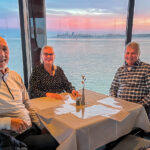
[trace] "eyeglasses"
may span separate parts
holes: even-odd
[[[55,54],[53,53],[43,53],[44,56],[49,56],[47,55],[52,56]]]

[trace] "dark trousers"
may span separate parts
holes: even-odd
[[[8,132],[4,130],[0,130],[0,150],[27,150],[27,146],[22,142],[16,139],[8,133],[6,133]]]
[[[27,145],[29,150],[56,150],[57,146],[59,145],[55,138],[49,133],[43,134],[41,134],[41,130],[34,124],[33,123],[32,127],[23,133],[17,136],[16,135],[16,139],[17,139],[23,142]]]

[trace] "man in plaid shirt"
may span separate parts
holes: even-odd
[[[110,92],[110,96],[111,96],[123,99],[124,100],[141,104],[145,107],[147,113],[149,118],[150,118],[149,114],[150,94],[150,64],[149,64],[142,62],[139,60],[140,52],[139,44],[135,42],[130,42],[126,47],[124,58],[125,58],[125,64],[117,70],[115,76],[111,85]]]

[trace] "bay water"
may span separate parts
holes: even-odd
[[[82,88],[81,79],[82,81],[81,75],[85,75],[86,79],[85,84],[85,88],[97,92],[109,95],[109,89],[117,68],[123,65],[124,61],[125,39],[121,38],[95,39],[67,39],[51,38],[47,38],[47,44],[53,46],[56,55],[55,60],[55,64],[61,67],[64,71],[64,72],[68,79],[72,84],[78,90]],[[21,42],[20,38],[9,38],[7,39],[10,50],[10,58],[9,67],[19,73],[23,77],[22,51],[21,46]],[[150,63],[150,38],[136,38],[132,40],[139,42],[141,46],[141,59],[142,61]]]

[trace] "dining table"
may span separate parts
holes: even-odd
[[[66,92],[61,100],[53,98],[47,97],[43,97],[32,99],[30,100],[31,104],[34,108],[39,118],[42,123],[46,128],[55,138],[58,141],[59,145],[56,150],[93,150],[117,139],[129,133],[134,129],[139,128],[143,129],[146,132],[150,132],[150,123],[146,113],[145,109],[142,105],[130,102],[117,98],[116,98],[103,94],[86,89],[84,91],[85,103],[84,105],[78,104],[76,99],[70,94]],[[82,90],[78,91],[82,94]],[[82,101],[82,96],[80,98]]]

